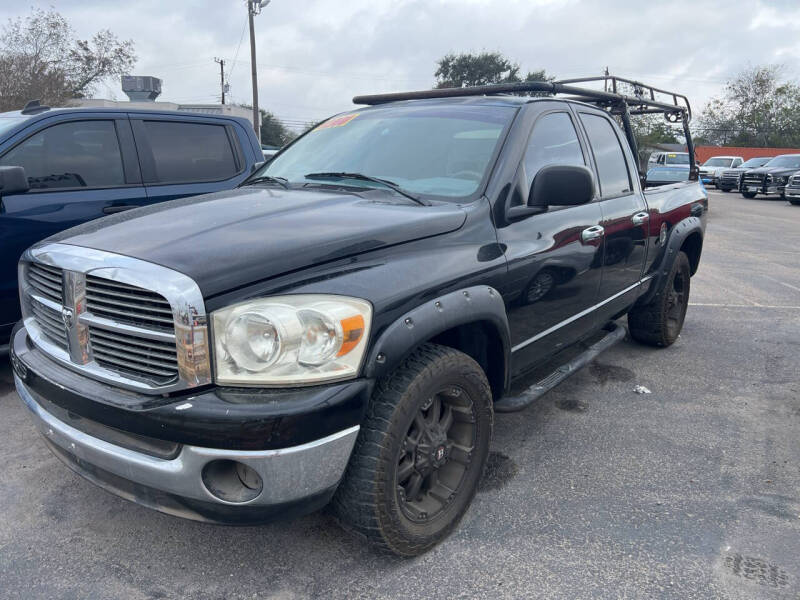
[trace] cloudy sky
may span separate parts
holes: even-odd
[[[781,63],[787,78],[800,80],[800,2],[796,0],[663,0],[659,2],[611,0],[273,0],[256,19],[260,105],[290,124],[312,121],[349,108],[354,94],[431,87],[437,59],[449,52],[490,50],[501,52],[528,70],[543,68],[561,78],[598,74],[608,65],[611,72],[686,93],[698,109],[721,89],[728,77],[747,65]],[[213,57],[226,58],[232,100],[245,103],[251,99],[245,0],[197,0],[193,1],[139,0],[112,3],[107,0],[52,0],[29,3],[4,1],[0,6],[0,20],[27,14],[30,6],[53,7],[64,15],[83,38],[104,27],[135,42],[139,60],[134,73],[163,78],[162,100],[185,102],[214,102],[219,100],[219,73]],[[115,81],[98,96],[125,98]]]

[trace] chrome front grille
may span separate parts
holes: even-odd
[[[28,271],[28,282],[35,291],[36,295],[46,298],[60,305],[62,304],[62,297],[63,277],[62,270],[57,268],[37,263],[32,263]]]
[[[741,173],[738,171],[724,171],[720,177],[720,181],[722,184],[735,186],[738,185]]]
[[[33,316],[41,328],[43,333],[55,344],[60,348],[67,350],[68,344],[67,329],[62,319],[61,312],[52,307],[35,297],[31,299],[31,309]]]
[[[144,374],[166,382],[176,379],[178,375],[178,367],[175,343],[152,340],[129,334],[121,334],[97,327],[89,326],[89,342],[94,360],[110,369],[120,371],[137,376]]]
[[[138,287],[90,275],[86,279],[86,299],[89,312],[122,323],[172,332],[174,328],[173,314],[169,303],[162,295]]]
[[[764,175],[758,174],[745,174],[743,178],[743,185],[756,185],[761,186],[764,182]]]
[[[58,361],[91,377],[126,388],[153,393],[161,393],[211,383],[207,322],[202,296],[196,284],[186,276],[157,265],[105,252],[58,244],[48,244],[28,250],[20,263],[23,315],[29,336],[38,347]]]
[[[800,190],[800,175],[793,175],[789,180],[787,184],[787,188],[789,189],[796,190]]]

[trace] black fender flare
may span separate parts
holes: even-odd
[[[371,378],[379,378],[388,374],[402,362],[415,348],[439,334],[461,325],[479,322],[488,322],[494,327],[499,335],[504,354],[503,361],[504,387],[507,387],[509,378],[510,344],[510,332],[504,300],[501,295],[495,288],[483,285],[464,288],[428,300],[405,314],[388,326],[374,342],[367,358],[364,369],[365,376]]]
[[[649,303],[659,292],[666,283],[666,279],[683,244],[690,235],[698,233],[702,240],[704,233],[704,228],[700,216],[690,216],[681,221],[673,227],[665,244],[651,272],[651,281],[649,289],[638,299],[637,304],[641,305]]]

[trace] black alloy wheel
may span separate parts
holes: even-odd
[[[462,387],[453,385],[439,391],[421,405],[401,444],[396,473],[398,503],[406,517],[412,521],[422,523],[436,518],[447,506],[459,491],[473,456],[476,434],[474,402]]]
[[[674,275],[670,287],[667,291],[666,306],[666,315],[667,335],[671,338],[676,338],[681,331],[688,305],[688,275],[683,269],[678,269]]]

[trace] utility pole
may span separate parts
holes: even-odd
[[[221,104],[225,106],[225,94],[226,88],[224,76],[224,66],[225,62],[224,59],[216,58],[215,56],[214,61],[220,65],[220,74],[221,96]]]
[[[258,101],[258,90],[255,41],[254,22],[254,16],[260,14],[262,8],[268,5],[271,0],[247,0],[248,12],[251,56],[251,69],[253,102],[253,122],[257,137],[260,143],[261,138],[260,129],[260,117]]]

